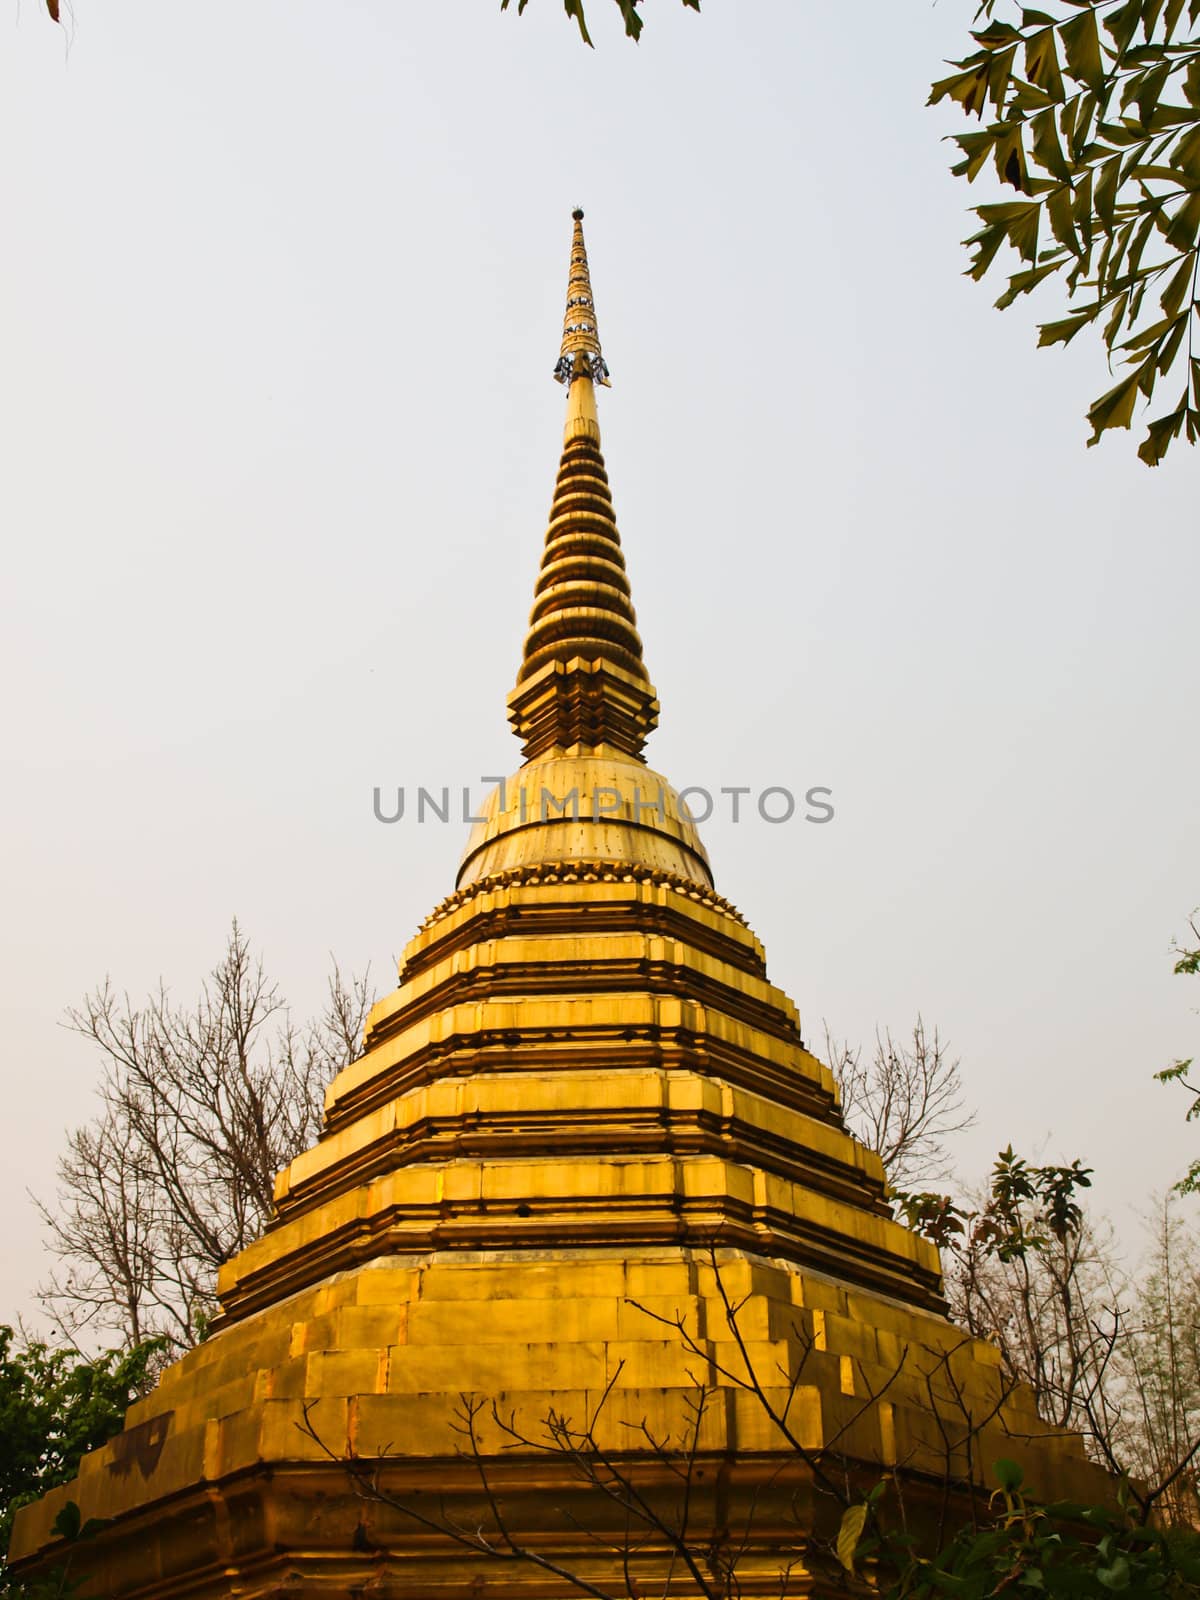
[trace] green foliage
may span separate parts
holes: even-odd
[[[644,22],[637,9],[640,0],[614,0],[621,14],[627,36],[636,41],[640,36]],[[584,0],[563,0],[565,14],[577,23],[583,41],[590,46],[593,42],[590,37],[586,21]],[[684,5],[698,12],[700,8],[700,0],[681,0]],[[518,16],[525,11],[529,0],[518,0],[517,7]],[[501,0],[501,11],[508,10],[511,0]]]
[[[1006,243],[1021,259],[997,305],[1003,309],[1051,278],[1065,285],[1072,314],[1040,326],[1040,345],[1067,344],[1085,327],[1096,327],[1112,361],[1125,368],[1115,386],[1096,400],[1088,412],[1093,444],[1111,427],[1130,427],[1139,396],[1150,402],[1158,382],[1182,384],[1175,404],[1152,420],[1138,455],[1155,466],[1182,431],[1193,444],[1200,435],[1200,359],[1195,352],[1200,224],[1200,0],[1057,0],[1053,12],[1028,8],[1011,0],[981,0],[972,37],[977,49],[956,64],[956,72],[933,85],[930,104],[951,99],[983,126],[954,137],[963,157],[952,171],[972,182],[988,167],[1021,198],[974,208],[983,227],[966,242],[975,250],[968,274],[981,280]]]
[[[966,1233],[966,1227],[972,1214],[957,1205],[951,1196],[928,1191],[909,1193],[897,1193],[895,1199],[906,1224],[929,1239],[941,1250],[953,1250],[959,1247]]]
[[[74,1351],[31,1342],[16,1350],[12,1328],[0,1325],[0,1596],[34,1600],[34,1595],[66,1593],[65,1579],[50,1580],[50,1587],[13,1586],[5,1581],[3,1566],[16,1509],[74,1476],[82,1455],[104,1443],[122,1428],[126,1409],[148,1387],[150,1366],[161,1348],[161,1341],[149,1341],[129,1351],[111,1351],[92,1361]],[[79,1508],[69,1504],[61,1514],[57,1531],[68,1540],[89,1535],[91,1525],[80,1526]]]
[[[1172,1538],[1159,1529],[1138,1524],[1120,1510],[1064,1504],[1041,1505],[1021,1492],[1021,1471],[1010,1462],[995,1463],[1000,1488],[994,1496],[991,1526],[965,1527],[933,1560],[912,1559],[891,1594],[923,1600],[954,1596],[956,1600],[981,1600],[1004,1591],[1045,1596],[1102,1596],[1121,1593],[1133,1596],[1194,1597],[1200,1590],[1200,1542],[1193,1536]]]
[[[868,1539],[861,1538],[878,1495],[845,1511],[838,1541],[838,1557],[849,1572],[856,1561],[870,1554],[892,1581],[880,1585],[890,1600],[987,1600],[996,1595],[1068,1597],[1117,1595],[1192,1600],[1200,1593],[1200,1540],[1195,1533],[1175,1534],[1137,1522],[1123,1507],[1041,1504],[1022,1492],[1023,1470],[1013,1461],[1000,1460],[992,1468],[999,1487],[991,1499],[990,1516],[963,1527],[941,1551],[931,1557],[922,1556],[907,1537],[892,1536],[874,1526]]]
[[[5,1600],[64,1600],[79,1589],[80,1584],[71,1580],[71,1553],[60,1562],[44,1576],[21,1583],[9,1583],[0,1564],[0,1595]],[[82,1522],[79,1506],[73,1501],[68,1501],[54,1522],[52,1531],[70,1546],[89,1537],[107,1525],[106,1521],[95,1519]]]
[[[1091,1187],[1091,1171],[1076,1160],[1069,1166],[1032,1166],[1013,1153],[1011,1144],[996,1157],[987,1198],[981,1209],[968,1211],[958,1206],[951,1197],[931,1192],[895,1195],[907,1225],[926,1236],[942,1250],[958,1251],[966,1247],[1006,1263],[1044,1249],[1052,1238],[1061,1243],[1080,1229],[1084,1216],[1076,1197],[1077,1191]]]

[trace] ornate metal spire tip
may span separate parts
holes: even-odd
[[[591,287],[587,255],[582,228],[583,210],[578,207],[572,213],[574,224],[570,263],[567,301],[559,359],[554,369],[554,377],[569,387],[577,378],[585,377],[606,387],[609,383],[609,371],[602,354]]]

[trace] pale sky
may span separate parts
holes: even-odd
[[[27,1189],[49,1199],[65,1128],[91,1116],[100,1063],[59,1021],[105,974],[138,997],[164,977],[181,1000],[193,994],[237,914],[302,1016],[319,1003],[330,953],[389,987],[402,945],[451,885],[467,828],[374,821],[372,787],[463,785],[519,765],[505,720],[557,465],[564,394],[553,382],[574,205],[583,205],[611,391],[601,397],[604,445],[649,667],[664,709],[647,755],[675,784],[831,787],[837,816],[826,826],[714,818],[703,829],[718,884],[766,942],[770,974],[799,1004],[808,1040],[907,1029],[918,1010],[952,1040],[980,1125],[958,1147],[964,1178],[979,1176],[998,1146],[1095,1166],[1098,1200],[1132,1241],[1139,1209],[1181,1171],[1200,1137],[1152,1072],[1198,1046],[1197,984],[1171,976],[1171,943],[1200,899],[1195,607],[1200,585],[1195,456],[1182,443],[1156,472],[1134,459],[1140,430],[1086,451],[1085,407],[1110,381],[1095,343],[1037,352],[1035,323],[1062,313],[1054,296],[995,313],[1001,283],[963,278],[967,191],[947,174],[953,113],[922,109],[943,57],[962,53],[974,1],[705,0],[702,16],[650,0],[642,45],[625,43],[611,0],[590,0],[597,50],[584,49],[554,0],[501,16],[497,0],[258,0],[77,0],[64,33],[28,0],[10,7],[1,61],[0,528],[3,532],[3,1036],[7,1055],[0,1322],[28,1315],[47,1260]]]

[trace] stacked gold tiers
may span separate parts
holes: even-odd
[[[700,1383],[714,1388],[700,1427],[690,1515],[699,1545],[724,1529],[746,1537],[738,1575],[743,1593],[777,1593],[786,1567],[792,1593],[825,1593],[840,1504],[825,1475],[862,1488],[891,1471],[914,1506],[941,1501],[946,1482],[981,1483],[996,1456],[1019,1456],[1043,1493],[1091,1497],[1103,1489],[1075,1437],[1046,1430],[1020,1390],[1002,1404],[998,1353],[946,1321],[936,1251],[892,1218],[879,1160],[844,1130],[830,1073],[803,1045],[795,1006],[767,980],[762,948],[737,911],[714,890],[703,846],[670,785],[639,758],[659,706],[645,669],[600,448],[593,383],[606,379],[578,215],[560,374],[569,385],[564,451],[525,654],[508,709],[528,761],[490,800],[469,841],[456,886],[406,948],[397,989],[372,1010],[363,1055],[329,1086],[323,1137],[279,1175],[275,1224],[221,1272],[221,1315],[210,1338],[169,1369],[110,1444],[84,1459],[78,1481],[19,1514],[12,1552],[19,1575],[63,1554],[52,1523],[68,1498],[112,1525],[78,1550],[75,1571],[108,1600],[160,1597],[565,1595],[576,1591],[542,1566],[496,1561],[435,1532],[429,1519],[484,1526],[479,1463],[462,1454],[463,1395],[487,1401],[476,1420],[483,1473],[516,1537],[606,1592],[622,1591],[621,1527],[560,1456],[514,1447],[502,1417],[534,1437],[551,1412],[593,1428],[668,1519],[678,1512],[677,1483],[649,1440],[686,1439]],[[672,1558],[667,1543],[639,1535],[635,1580],[660,1589]],[[376,1462],[386,1498],[364,1493],[350,1460]],[[792,1443],[770,1419],[786,1410]]]

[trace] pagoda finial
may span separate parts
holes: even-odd
[[[594,384],[608,382],[608,370],[601,355],[581,223],[583,211],[576,209],[563,348],[554,375],[568,386],[564,446],[518,683],[508,699],[509,717],[529,760],[556,751],[607,749],[637,758],[658,719],[658,700],[645,668],[600,443]]]
[[[582,224],[584,213],[578,206],[572,213],[574,224],[567,297],[560,354],[553,376],[560,382],[570,385],[576,378],[587,377],[604,386],[609,386],[610,374],[601,351]]]

